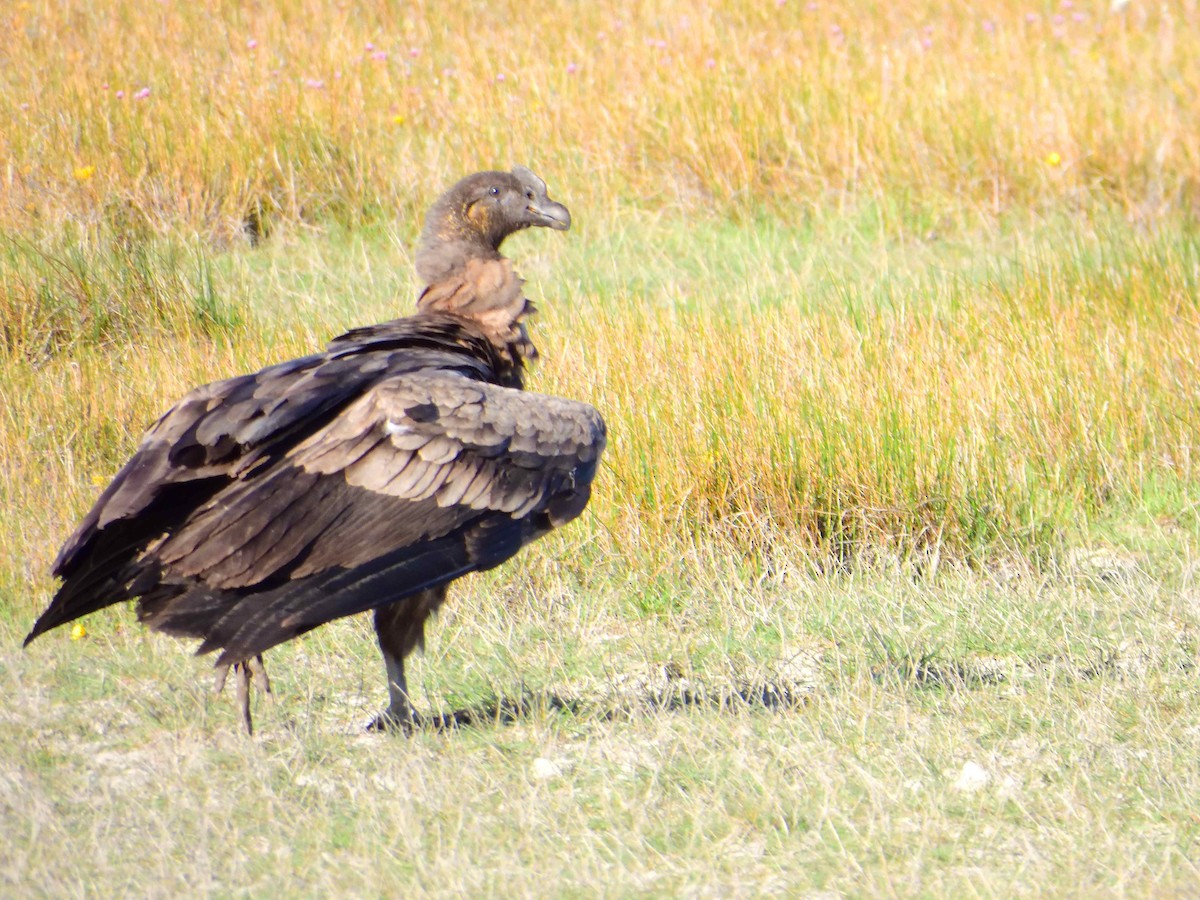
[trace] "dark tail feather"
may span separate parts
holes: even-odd
[[[139,602],[139,620],[152,629],[181,637],[204,638],[216,621],[242,600],[242,595],[227,591],[209,589],[201,584],[191,585],[165,585],[142,596]]]
[[[293,590],[286,591],[249,620],[239,621],[236,612],[229,617],[236,632],[218,645],[210,635],[202,651],[224,646],[218,665],[249,657],[330,621],[389,604],[431,587],[447,583],[476,568],[466,557],[460,542],[453,538],[433,542],[414,554],[414,547],[351,570],[337,570],[297,582]]]
[[[276,596],[249,620],[239,620],[236,610],[227,616],[237,628],[229,639],[217,642],[211,634],[199,653],[225,646],[217,665],[241,660],[332,620],[387,605],[428,589],[444,585],[470,572],[487,570],[512,557],[527,539],[528,524],[503,516],[482,518],[454,533],[425,543],[406,547],[350,570],[333,570],[296,582],[295,587],[277,589]]]
[[[24,642],[24,646],[45,632],[108,606],[131,599],[157,582],[160,570],[155,566],[130,562],[150,539],[146,535],[98,532],[92,539],[92,548],[84,562],[69,566],[57,563],[53,573],[61,576],[63,581],[50,605],[36,622]]]
[[[132,595],[123,579],[117,578],[110,574],[106,577],[88,580],[82,585],[70,580],[63,584],[47,609],[37,620],[22,646],[27,646],[41,634],[111,605],[130,599]]]
[[[33,640],[48,631],[105,607],[116,601],[105,600],[93,600],[89,602],[72,604],[59,603],[57,596],[49,608],[38,618],[29,634],[24,639],[23,646],[27,647]]]

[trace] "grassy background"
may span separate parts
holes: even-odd
[[[17,0],[5,14],[12,38],[6,43],[0,155],[6,162],[3,222],[57,226],[66,218],[137,234],[182,221],[216,238],[240,233],[250,215],[283,219],[412,222],[452,172],[520,159],[546,171],[588,216],[629,207],[751,219],[773,212],[792,219],[875,205],[885,229],[921,233],[958,221],[1056,205],[1085,206],[1099,194],[1134,218],[1147,220],[1197,202],[1200,140],[1195,131],[1200,73],[1194,9],[1187,4],[1132,3],[1119,15],[1098,4],[1000,4],[988,15],[958,1],[914,3],[897,10],[871,3],[682,4],[669,0],[580,9],[572,2],[441,5],[282,0],[269,4],[83,4]]]
[[[1005,5],[986,15],[966,5],[684,4],[669,0],[609,10],[571,4],[368,5],[318,2],[139,4],[15,3],[0,14],[12,36],[0,50],[0,641],[0,808],[8,825],[0,878],[15,893],[266,893],[282,882],[306,894],[824,891],[855,894],[1172,894],[1196,884],[1200,486],[1194,462],[1200,427],[1200,251],[1197,237],[1200,22],[1191,4]],[[477,726],[402,740],[360,733],[384,697],[378,654],[363,621],[339,622],[271,654],[277,702],[258,706],[259,737],[243,740],[229,702],[208,697],[208,667],[175,641],[143,633],[125,608],[92,616],[79,643],[54,634],[23,653],[18,642],[53,590],[47,567],[60,543],[163,406],[193,385],[308,351],[344,328],[410,312],[416,288],[409,254],[425,206],[459,174],[518,161],[533,165],[578,223],[570,235],[522,234],[507,245],[541,310],[534,389],[589,399],[603,411],[613,436],[589,514],[500,572],[464,583],[436,626],[413,680],[424,711],[466,710]]]

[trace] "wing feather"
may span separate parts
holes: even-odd
[[[445,436],[434,436],[423,446],[417,451],[421,459],[429,463],[441,465],[455,460],[460,454],[463,448],[461,442]]]
[[[460,465],[455,467],[454,471],[447,477],[435,496],[439,506],[446,507],[457,505],[462,501],[469,487],[479,475],[480,469],[485,463],[479,459],[467,459]]]
[[[485,463],[480,466],[479,471],[468,487],[465,489],[460,503],[473,509],[486,509],[489,505],[492,485],[496,482],[495,467],[489,463]]]
[[[73,594],[68,581],[31,636],[116,600],[143,595],[142,616],[156,628],[205,638],[203,649],[225,648],[225,654],[260,651],[324,621],[392,602],[408,594],[502,562],[527,542],[582,511],[605,437],[603,422],[592,406],[486,383],[457,370],[419,369],[343,386],[359,368],[335,357],[334,378],[317,377],[329,358],[315,357],[197,389],[161,418],[61,554],[58,574],[70,573],[88,558]],[[85,555],[88,547],[105,551],[100,560]],[[170,499],[186,499],[175,512]]]
[[[418,372],[383,380],[349,405],[338,417],[291,450],[270,473],[249,478],[221,496],[219,505],[165,541],[159,556],[182,573],[201,575],[212,585],[245,588],[333,568],[349,568],[450,534],[487,515],[516,520],[547,510],[557,497],[587,490],[604,437],[603,423],[591,406],[473,381],[457,374]]]

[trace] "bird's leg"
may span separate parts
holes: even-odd
[[[420,723],[420,719],[411,706],[403,662],[411,651],[422,646],[425,620],[445,601],[446,587],[429,589],[384,607],[376,608],[374,623],[388,678],[389,706],[369,724],[369,730],[386,730],[399,729],[408,734]]]
[[[253,736],[253,726],[249,703],[250,669],[248,660],[233,664],[237,674],[236,689],[237,702],[241,712],[242,720],[248,736]]]
[[[409,699],[403,659],[394,655],[386,649],[382,649],[388,681],[389,706],[368,725],[369,730],[382,731],[398,729],[410,734],[417,722],[417,716],[413,710]]]
[[[271,690],[262,655],[255,656],[255,663],[248,660],[233,663],[232,667],[237,674],[236,695],[243,723],[248,735],[253,736],[253,725],[250,707],[250,684],[252,676],[255,686],[269,697]],[[220,694],[224,687],[230,667],[230,663],[217,667],[214,689],[214,694]]]

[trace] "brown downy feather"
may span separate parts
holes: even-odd
[[[522,293],[523,280],[515,274],[510,260],[502,258],[495,260],[474,259],[467,261],[459,271],[427,286],[418,300],[418,310],[427,313],[446,313],[472,321],[496,348],[508,371],[502,383],[515,387],[521,386],[524,362],[538,359],[538,352],[530,339],[523,320],[535,312],[535,307]]]

